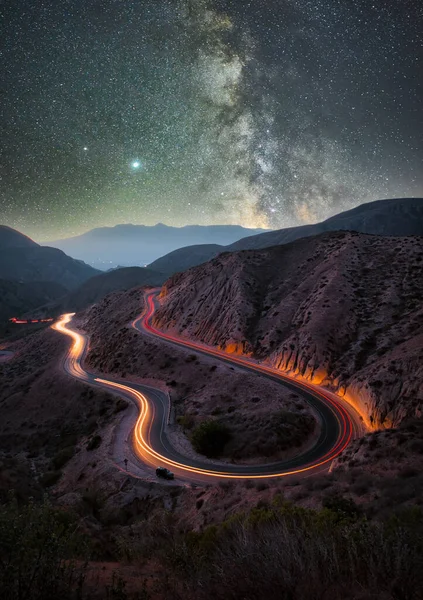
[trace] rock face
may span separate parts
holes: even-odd
[[[210,262],[173,277],[166,282],[162,292],[162,305],[156,314],[156,326],[230,351],[253,355],[286,372],[332,387],[355,404],[370,424],[376,427],[394,426],[407,416],[421,416],[423,394],[423,239],[418,237],[388,238],[353,233],[337,232],[299,240],[293,243],[264,250],[222,254]]]

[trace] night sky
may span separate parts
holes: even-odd
[[[40,241],[74,235],[98,226],[132,222],[151,225],[161,221],[170,225],[229,223],[276,228],[320,220],[361,203],[387,197],[423,196],[423,3],[419,0],[243,0],[222,1],[194,0],[4,0],[2,7],[2,102],[0,222],[16,228]]]

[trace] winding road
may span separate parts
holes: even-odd
[[[297,392],[308,402],[320,420],[320,433],[315,445],[296,456],[274,464],[261,464],[256,466],[233,464],[214,464],[209,461],[182,456],[170,443],[166,431],[170,407],[168,396],[156,388],[106,377],[100,378],[82,367],[88,346],[88,337],[70,328],[73,314],[65,314],[51,327],[73,339],[73,343],[63,362],[63,369],[76,379],[118,394],[135,402],[139,411],[131,438],[133,452],[140,461],[150,467],[164,466],[174,472],[176,480],[200,483],[217,479],[253,479],[274,477],[309,476],[328,470],[334,458],[346,448],[352,439],[362,435],[364,427],[358,414],[347,402],[318,386],[295,380],[270,367],[242,357],[230,355],[211,347],[170,335],[155,328],[152,322],[158,299],[158,289],[145,293],[145,308],[142,314],[132,322],[132,327],[146,335],[157,337],[166,342],[213,357],[242,369],[256,372],[262,376],[268,377]]]

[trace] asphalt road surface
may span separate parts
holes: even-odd
[[[164,333],[153,326],[152,321],[157,302],[158,290],[145,293],[146,307],[143,313],[132,323],[133,327],[146,335],[157,337],[169,344],[180,346],[213,357],[242,369],[248,370],[270,378],[300,394],[310,404],[320,421],[320,434],[314,445],[298,455],[272,464],[249,465],[213,463],[208,460],[194,459],[180,454],[170,443],[166,433],[169,408],[169,397],[159,389],[107,377],[98,377],[84,369],[83,364],[88,345],[88,337],[70,328],[73,314],[64,315],[52,328],[73,338],[73,343],[63,362],[63,368],[68,374],[88,384],[104,388],[134,402],[139,410],[130,438],[133,452],[142,463],[150,467],[164,466],[175,474],[176,481],[193,482],[197,483],[222,479],[254,479],[274,477],[310,476],[328,470],[334,458],[346,448],[352,439],[362,435],[364,429],[361,418],[349,404],[318,386],[294,380],[267,366],[242,357],[229,355],[213,348]]]

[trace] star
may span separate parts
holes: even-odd
[[[41,241],[63,238],[89,229],[126,222],[154,224],[165,214],[168,225],[204,224],[238,224],[250,227],[283,228],[325,218],[365,202],[388,197],[420,197],[423,193],[421,130],[423,126],[420,53],[423,40],[421,1],[386,0],[379,11],[377,2],[324,2],[320,0],[269,0],[265,2],[213,0],[142,1],[143,11],[136,9],[137,2],[104,0],[102,14],[86,9],[84,0],[42,0],[43,10],[21,8],[22,2],[10,2],[2,23],[2,45],[5,76],[2,109],[2,148],[5,160],[0,207],[1,221]],[[163,43],[158,44],[156,33],[166,31]],[[49,45],[40,32],[48,32]]]

